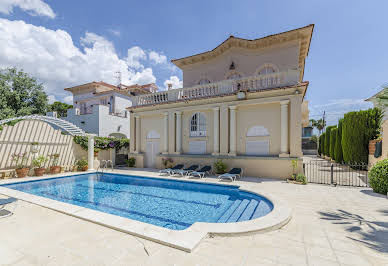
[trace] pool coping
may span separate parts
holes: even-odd
[[[115,215],[55,200],[0,186],[0,194],[15,198],[57,211],[66,214],[136,236],[188,252],[192,252],[202,239],[209,235],[221,235],[228,236],[271,231],[282,227],[291,219],[292,211],[285,203],[278,200],[277,198],[262,192],[259,193],[248,189],[246,185],[240,183],[231,185],[239,187],[240,190],[262,196],[271,201],[273,205],[273,209],[268,215],[251,220],[241,222],[227,223],[211,223],[197,222],[186,229],[182,230],[173,230]],[[157,172],[147,171],[141,172],[126,170],[116,170],[110,173],[131,176],[148,177],[171,180],[178,180],[195,183],[225,185],[230,186],[226,184],[221,184],[216,180],[186,179],[163,176],[159,176]],[[54,175],[39,177],[31,177],[12,179],[0,180],[0,185],[11,184],[30,181],[35,181],[97,172],[95,171],[90,172],[83,172],[65,173]]]

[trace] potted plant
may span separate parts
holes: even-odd
[[[173,167],[173,162],[172,158],[162,158],[162,163],[165,169],[167,169]]]
[[[34,168],[35,176],[42,176],[44,173],[45,172],[45,168],[43,167],[46,161],[47,163],[48,159],[48,158],[42,155],[40,155],[32,160],[32,164]]]
[[[97,158],[98,156],[98,154],[101,149],[99,148],[94,148],[94,157]]]
[[[83,159],[78,160],[76,163],[78,171],[87,171],[88,167],[88,162],[87,160],[83,158]]]
[[[38,153],[39,149],[39,143],[37,142],[32,142],[31,145],[31,149],[30,147],[31,153]]]
[[[224,174],[226,172],[227,166],[222,160],[219,160],[214,163],[214,167],[216,174]]]
[[[131,157],[126,161],[129,168],[130,167],[134,167],[136,163],[136,158],[132,157]]]
[[[61,169],[62,168],[58,165],[60,154],[58,153],[53,154],[49,155],[49,156],[51,160],[52,166],[50,166],[50,173],[52,174],[56,174],[60,173]]]
[[[294,180],[296,179],[296,170],[298,166],[298,161],[294,159],[294,160],[291,161],[292,168],[293,170],[292,169],[292,174],[291,179]]]
[[[12,160],[16,163],[16,167],[17,167],[15,171],[16,171],[17,177],[21,178],[27,176],[29,170],[30,169],[26,167],[26,162],[27,164],[28,158],[26,151],[25,153],[16,153],[12,155],[11,154]]]

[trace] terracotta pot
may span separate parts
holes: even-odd
[[[88,170],[88,166],[84,166],[84,168],[83,166],[81,170],[83,171],[87,171]]]
[[[61,169],[61,167],[59,166],[51,166],[50,169],[50,173],[52,174],[56,174],[60,173]]]
[[[36,176],[43,176],[43,175],[45,172],[45,168],[36,168],[34,169],[35,175]]]
[[[18,168],[20,169],[16,169],[16,173],[18,178],[21,178],[26,177],[29,171],[29,168]]]
[[[76,165],[74,165],[71,170],[73,171],[71,172],[77,172],[78,170],[78,166]]]
[[[94,157],[97,158],[98,156],[98,152],[94,152]]]

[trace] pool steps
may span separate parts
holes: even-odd
[[[254,199],[248,200],[249,199],[245,199],[243,200],[236,200],[226,212],[219,218],[217,222],[220,223],[229,223],[234,222],[245,221],[256,218],[262,216],[259,206],[261,202],[262,201],[258,202],[258,201]]]

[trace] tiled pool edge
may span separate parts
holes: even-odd
[[[240,184],[240,189],[245,191],[263,196],[269,199],[274,204],[274,209],[270,213],[263,217],[248,221],[233,223],[205,223],[197,222],[187,229],[179,231],[173,230],[110,214],[42,197],[0,186],[0,193],[12,197],[60,212],[69,215],[139,237],[189,252],[193,251],[203,238],[209,234],[214,235],[233,235],[248,234],[254,232],[264,232],[277,229],[287,224],[291,217],[291,209],[287,207],[271,196],[264,193],[260,193],[244,188],[245,186]],[[67,173],[57,175],[34,178],[10,179],[0,182],[0,184],[8,184],[22,182],[26,181],[41,180],[65,176],[79,175],[85,173]],[[159,177],[157,173],[149,172],[142,173],[128,171],[124,172],[120,171],[113,172],[125,175],[132,175],[148,177],[156,177],[162,179],[167,179],[178,180],[181,178]],[[185,181],[212,184],[217,183],[213,181],[189,180],[185,179]]]

